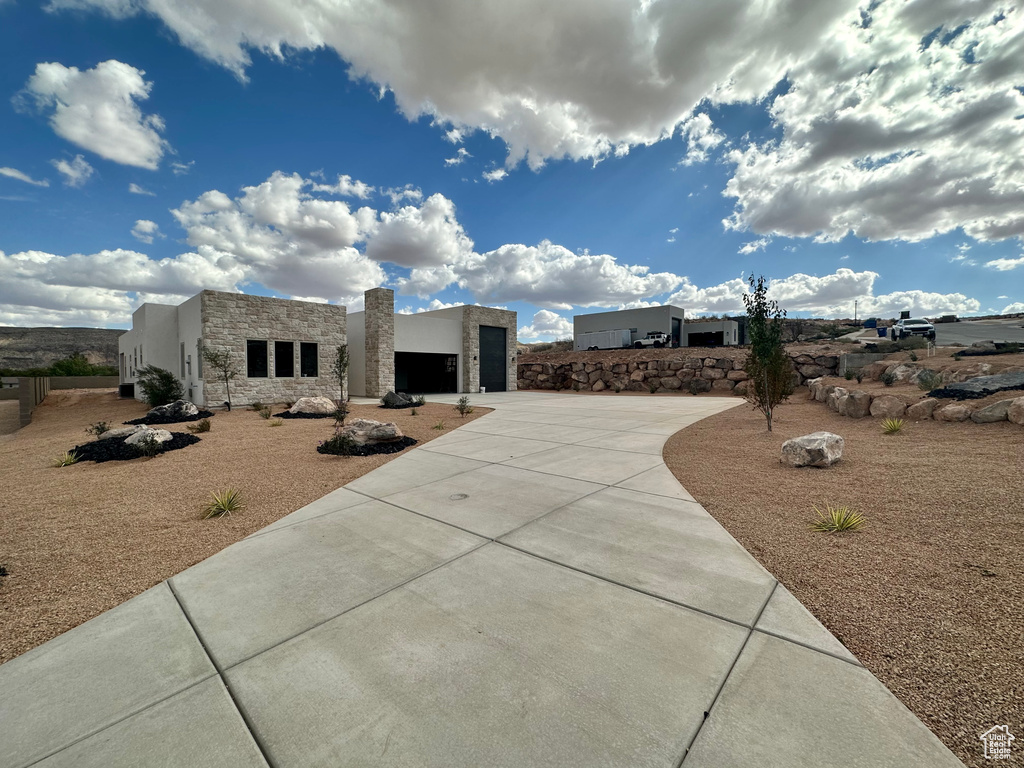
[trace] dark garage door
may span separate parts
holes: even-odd
[[[480,325],[479,330],[480,340],[479,370],[480,386],[488,392],[506,391],[507,387],[506,368],[506,328]]]
[[[395,392],[422,394],[457,393],[457,375],[458,355],[426,353],[395,352]]]

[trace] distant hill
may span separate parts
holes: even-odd
[[[0,327],[0,368],[15,369],[44,368],[75,353],[81,353],[93,365],[118,366],[118,337],[126,331],[118,329],[75,328],[44,327],[40,328]]]

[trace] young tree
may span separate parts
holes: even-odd
[[[337,346],[335,358],[332,361],[330,369],[331,375],[338,380],[340,393],[340,403],[345,402],[345,393],[347,378],[347,373],[349,366],[349,353],[347,344]]]
[[[214,350],[202,344],[199,351],[206,365],[216,371],[219,379],[223,380],[226,390],[226,400],[228,411],[231,411],[230,381],[241,375],[238,362],[234,359],[230,350]]]
[[[751,293],[743,296],[747,317],[747,331],[750,342],[750,352],[744,369],[749,376],[746,399],[766,416],[768,432],[772,432],[773,409],[786,400],[793,393],[792,364],[786,355],[782,342],[783,325],[786,315],[785,311],[780,309],[777,302],[767,298],[767,285],[763,276],[756,279],[751,275],[749,279]]]

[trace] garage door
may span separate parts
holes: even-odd
[[[506,346],[507,328],[480,325],[479,330],[479,370],[480,386],[488,392],[507,391]]]

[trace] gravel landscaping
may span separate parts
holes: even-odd
[[[978,736],[993,725],[1008,723],[1012,732],[1024,723],[1024,574],[1024,427],[1006,422],[984,424],[925,421],[907,423],[899,434],[883,437],[879,418],[845,418],[809,400],[804,387],[776,412],[774,433],[767,433],[763,416],[745,404],[704,420],[672,436],[663,450],[666,463],[687,490],[969,766],[986,766]],[[823,430],[845,437],[844,457],[829,469],[789,468],[778,461],[785,439]],[[829,534],[810,531],[815,505],[848,504],[866,517],[865,528],[855,533]]]
[[[219,411],[198,443],[153,458],[100,463],[84,462],[61,468],[51,467],[52,459],[70,447],[87,442],[86,427],[101,420],[114,425],[146,414],[146,406],[104,390],[55,391],[35,410],[32,424],[0,440],[0,563],[10,574],[0,581],[0,664],[115,606],[401,454],[346,457],[320,455],[316,444],[333,433],[333,424],[318,420],[293,420],[276,427],[256,413],[242,409]],[[422,444],[449,431],[432,429],[442,419],[454,428],[490,411],[479,407],[464,419],[456,419],[451,405],[427,403],[412,417],[409,410],[387,412],[386,420],[396,422],[404,434]],[[216,520],[198,519],[212,492],[232,488],[240,489],[246,504],[244,511]],[[350,418],[380,419],[382,413],[376,405],[352,405]]]

